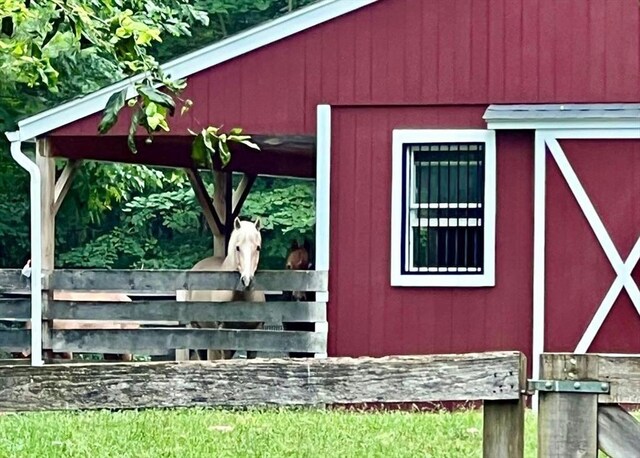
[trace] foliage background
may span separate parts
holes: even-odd
[[[155,268],[189,268],[198,260],[211,254],[212,239],[186,177],[179,171],[149,169],[145,167],[114,164],[85,163],[75,178],[73,186],[58,214],[56,232],[56,267]],[[293,239],[314,238],[314,182],[269,178],[257,179],[241,215],[246,218],[260,217],[265,226],[261,268],[282,268],[289,244]],[[112,83],[124,76],[108,58],[80,51],[68,52],[65,43],[50,43],[49,47],[60,71],[57,93],[38,87],[28,88],[23,85],[7,84],[0,85],[0,133],[14,128],[16,120]],[[309,4],[318,0],[197,0],[189,3],[208,13],[210,21],[207,27],[195,21],[191,25],[191,33],[178,36],[166,35],[161,43],[152,49],[152,55],[163,62]],[[12,159],[3,133],[0,137],[0,268],[21,267],[29,257],[29,177]],[[170,8],[173,2],[169,0],[153,2]],[[56,53],[57,46],[66,52]]]

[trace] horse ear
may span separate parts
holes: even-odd
[[[298,241],[295,239],[293,239],[291,245],[291,250],[295,250],[299,248]]]
[[[304,242],[303,246],[309,253],[311,250],[311,242],[307,239],[305,237]]]
[[[261,229],[262,225],[261,221],[259,217],[257,217],[254,223],[255,227],[259,230]]]
[[[240,229],[241,225],[241,223],[239,217],[236,217],[234,221],[234,225],[235,229]]]

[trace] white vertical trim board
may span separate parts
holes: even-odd
[[[331,137],[332,133],[331,126],[331,105],[322,104],[317,106],[317,139],[316,168],[316,250],[315,269],[319,271],[329,271],[330,240],[330,195]],[[324,302],[328,301],[328,293],[316,293],[316,300]]]
[[[443,287],[479,287],[495,285],[495,237],[496,215],[496,152],[495,131],[482,129],[394,129],[392,133],[392,175],[391,206],[391,276],[391,286],[416,287],[438,286]],[[444,275],[431,271],[403,273],[402,258],[402,240],[404,207],[411,205],[411,197],[403,202],[403,188],[406,178],[412,183],[412,160],[404,170],[405,144],[448,143],[481,142],[485,144],[484,153],[485,178],[484,183],[484,259],[483,272],[478,274],[449,272]],[[409,259],[410,249],[408,240],[405,246],[405,258]],[[411,218],[407,215],[407,223]]]
[[[535,136],[534,161],[534,242],[533,265],[533,325],[532,348],[533,357],[532,366],[532,374],[534,379],[539,379],[540,369],[540,357],[544,349],[545,310],[544,306],[545,284],[545,232],[546,224],[545,220],[546,168],[546,146],[543,132],[536,131]],[[537,411],[537,392],[532,404]]]

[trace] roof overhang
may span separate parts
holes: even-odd
[[[489,129],[583,129],[606,128],[619,128],[640,129],[640,103],[592,104],[574,104],[525,104],[503,105],[490,105],[483,116]]]
[[[172,78],[177,79],[184,78],[280,40],[371,4],[380,0],[323,0],[281,17],[180,57],[162,65],[163,71]],[[20,141],[28,141],[66,125],[101,111],[112,94],[128,87],[127,99],[135,96],[134,83],[142,79],[143,75],[139,75],[114,84],[92,93],[19,121],[17,134]]]
[[[152,167],[197,168],[191,156],[193,136],[169,135],[157,135],[151,143],[147,143],[144,137],[136,137],[137,154],[133,154],[128,148],[126,136],[109,135],[101,137],[99,142],[92,136],[75,135],[69,136],[48,136],[51,156],[70,159],[145,165]],[[260,151],[238,144],[230,143],[231,161],[224,168],[217,160],[214,164],[214,168],[221,171],[245,173],[255,175],[313,179],[316,175],[316,137],[311,135],[279,136],[252,135],[252,140],[260,146]]]

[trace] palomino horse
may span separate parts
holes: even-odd
[[[230,236],[226,258],[213,256],[203,259],[193,266],[192,271],[238,271],[244,290],[192,290],[185,293],[185,301],[223,302],[232,301],[265,302],[265,295],[263,291],[249,290],[258,266],[261,246],[260,221],[241,221],[237,217],[234,221],[234,229]],[[192,322],[191,327],[222,329],[226,328],[241,329],[259,329],[263,327],[264,322]],[[208,349],[207,359],[231,359],[235,353],[235,350],[220,350]],[[256,358],[257,351],[247,351],[247,358]],[[201,360],[201,355],[196,351],[196,357]]]
[[[297,240],[293,241],[285,263],[286,270],[310,270],[312,266],[310,253],[311,249],[310,242],[305,239],[302,246],[299,246]],[[315,301],[315,293],[311,292],[297,291],[288,291],[284,293],[285,300],[306,301]],[[315,331],[315,323],[295,322],[282,322],[284,330],[299,331]],[[314,357],[313,353],[308,353],[290,352],[289,357]]]

